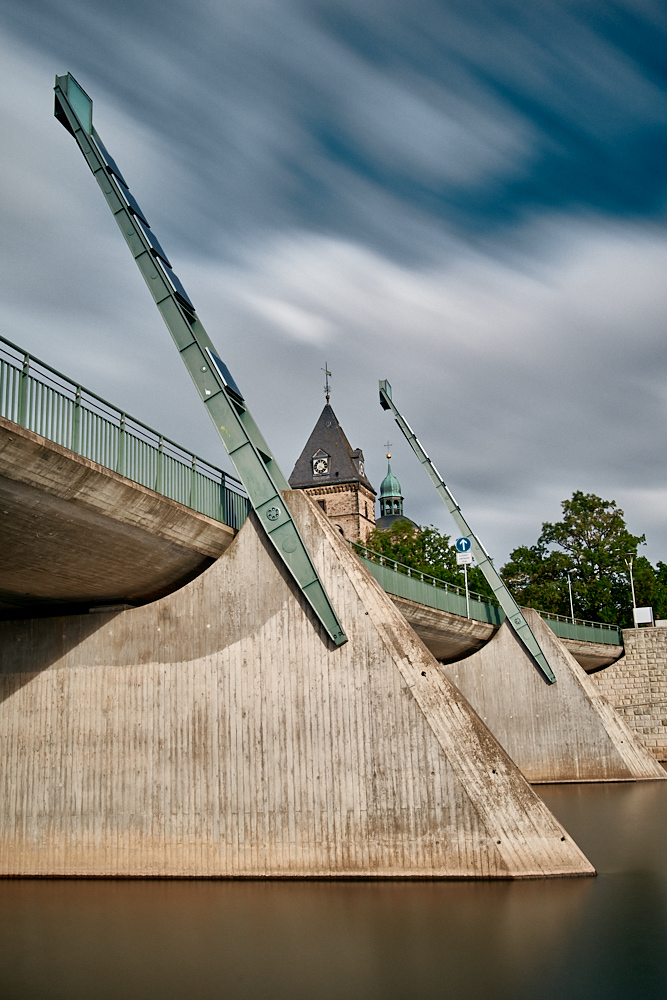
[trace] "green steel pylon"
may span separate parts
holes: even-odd
[[[462,536],[469,538],[474,557],[516,633],[537,664],[549,683],[556,683],[556,678],[543,652],[521,610],[497,572],[486,550],[468,524],[452,494],[409,425],[393,403],[391,385],[385,380],[381,380],[379,384],[381,406],[386,410],[391,410],[399,427],[430,477]]]
[[[334,643],[341,646],[347,639],[280,491],[289,489],[289,485],[251,415],[244,398],[197,316],[195,309],[116,164],[105,148],[92,122],[92,101],[69,73],[55,78],[55,116],[74,137],[100,187],[216,428],[247,492],[251,505],[274,547]]]

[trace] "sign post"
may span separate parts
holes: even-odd
[[[466,617],[470,620],[470,605],[468,579],[468,565],[475,566],[474,556],[471,550],[471,540],[467,537],[460,537],[455,541],[457,564],[463,567],[465,585],[466,607]]]

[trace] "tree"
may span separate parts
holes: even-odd
[[[461,569],[456,562],[456,551],[451,542],[450,536],[439,532],[435,527],[416,527],[408,520],[399,520],[386,529],[375,528],[366,541],[368,548],[414,569],[458,586],[463,586],[464,581]],[[480,570],[472,567],[468,574],[470,590],[489,595],[493,593]]]
[[[663,605],[667,596],[667,567],[657,573],[645,557],[637,557],[637,547],[645,542],[645,535],[635,536],[628,531],[623,512],[614,502],[576,490],[570,499],[562,502],[563,520],[554,523],[544,522],[536,545],[514,549],[500,573],[519,603],[539,609],[565,615],[570,613],[567,570],[575,570],[571,577],[576,617],[628,626],[632,625],[632,603],[626,559],[629,553],[636,559],[633,567],[638,601]]]
[[[636,597],[638,606],[653,606],[655,618],[667,619],[667,565],[659,560],[655,568],[650,563],[644,556],[640,556],[634,561],[633,570]]]

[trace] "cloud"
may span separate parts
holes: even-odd
[[[244,297],[253,310],[293,338],[307,343],[320,344],[325,342],[332,327],[326,320],[312,312],[281,299],[269,298],[260,295],[247,292]]]
[[[422,260],[452,226],[461,234],[505,234],[508,226],[522,225],[540,211],[589,211],[638,217],[664,217],[667,176],[667,81],[662,60],[667,28],[658,6],[588,0],[580,5],[491,0],[446,4],[423,0],[407,6],[387,0],[373,5],[283,1],[212,5],[201,0],[168,9],[152,0],[131,6],[121,2],[29,0],[19,5],[4,0],[6,26],[29,46],[80,76],[99,104],[100,128],[110,111],[153,133],[161,158],[169,148],[175,175],[168,225],[195,249],[233,256],[240,242],[266,230],[306,229],[367,244],[400,259]]]
[[[644,4],[466,2],[367,5],[275,2],[173,5],[30,1],[3,5],[7,33],[0,38],[4,75],[0,271],[5,335],[184,445],[229,466],[120,235],[71,138],[52,118],[52,76],[69,68],[94,95],[96,124],[117,159],[288,475],[323,404],[320,369],[327,360],[334,371],[334,406],[353,444],[364,448],[372,482],[384,476],[384,440],[391,437],[410,516],[449,528],[438,498],[376,400],[377,378],[388,377],[406,414],[499,562],[513,546],[536,539],[542,520],[558,518],[560,500],[580,488],[620,502],[635,533],[647,532],[652,558],[665,557],[667,483],[656,451],[665,417],[665,214],[667,87],[662,56],[666,27],[660,7]]]
[[[237,310],[226,333],[239,379],[258,385],[260,399],[267,398],[276,368],[290,405],[287,412],[273,415],[279,458],[289,469],[318,414],[319,368],[327,356],[334,370],[334,405],[351,439],[364,448],[373,481],[380,482],[385,435],[398,436],[376,406],[377,378],[389,377],[401,407],[457,495],[476,511],[500,551],[533,538],[542,521],[558,517],[558,502],[577,488],[615,498],[651,521],[632,528],[649,533],[654,555],[667,540],[667,521],[654,503],[637,499],[667,490],[662,464],[655,461],[655,432],[665,421],[667,362],[663,349],[667,293],[662,276],[667,266],[667,239],[659,229],[650,234],[635,226],[610,226],[597,219],[575,227],[559,217],[537,223],[540,242],[560,249],[540,260],[527,260],[522,271],[462,245],[459,257],[428,268],[407,268],[356,244],[295,233],[250,252],[244,266],[228,270],[222,264],[200,267],[196,279],[207,311]],[[396,441],[401,479],[414,517],[441,522],[444,512],[406,447]],[[302,328],[282,324],[277,339],[257,302],[281,302],[283,318],[307,316],[322,334],[305,348]],[[260,371],[249,355],[235,348],[237,333],[251,329],[266,365]],[[530,246],[538,237],[526,234]]]

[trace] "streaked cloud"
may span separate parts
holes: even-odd
[[[411,516],[446,526],[436,497],[376,402],[377,378],[389,377],[408,416],[497,557],[538,535],[541,520],[557,518],[559,501],[576,489],[595,491],[624,505],[632,532],[647,531],[652,558],[667,558],[667,478],[658,455],[667,399],[665,374],[667,134],[667,15],[652,2],[436,2],[359,4],[246,0],[242,3],[165,5],[30,0],[2,4],[5,28],[0,40],[4,77],[0,269],[4,334],[183,443],[225,462],[128,252],[70,137],[52,120],[53,74],[70,69],[94,97],[97,123],[288,473],[322,406],[320,367],[328,360],[334,371],[334,406],[354,445],[364,447],[373,482],[383,477],[383,441],[390,435]]]

